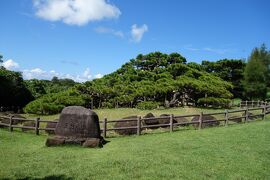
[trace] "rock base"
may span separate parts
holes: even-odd
[[[46,141],[46,146],[50,147],[53,146],[57,146],[65,144],[65,139],[64,138],[55,136],[56,137],[49,137]]]
[[[83,144],[82,146],[85,147],[95,148],[96,147],[102,147],[102,143],[101,143],[100,139],[96,138],[88,138]]]
[[[103,147],[103,138],[99,139],[100,138],[74,138],[70,137],[56,136],[52,136],[54,137],[49,137],[46,141],[46,143],[45,143],[47,147],[56,146],[58,146],[66,144],[76,144],[80,145],[84,147],[94,148],[99,147]]]

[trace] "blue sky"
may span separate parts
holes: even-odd
[[[71,78],[77,81],[84,81],[104,75],[114,71],[130,59],[135,57],[140,53],[144,54],[155,51],[167,53],[177,52],[186,57],[188,61],[199,62],[206,60],[214,61],[225,58],[247,58],[253,48],[265,43],[270,47],[270,0],[203,0],[117,0],[72,0],[0,0],[0,52],[4,57],[4,64],[7,68],[23,72],[24,78],[50,79],[54,75],[64,78]]]

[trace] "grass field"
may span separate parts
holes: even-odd
[[[145,110],[141,110],[134,108],[127,108],[107,109],[94,109],[94,110],[98,115],[100,120],[102,120],[106,117],[109,120],[120,119],[124,117],[136,115],[140,116],[144,116],[148,113],[151,112],[155,115],[157,116],[161,114],[172,114],[179,115],[194,114],[202,112],[202,111],[206,113],[209,112],[221,112],[225,110],[223,109],[218,109],[202,108],[186,107],[184,108],[173,108],[165,109]],[[40,117],[43,119],[50,120],[57,119],[59,118],[59,114],[54,115],[42,116],[31,114],[24,114],[22,115],[28,118]]]
[[[142,117],[151,112],[156,116],[163,114],[185,115],[194,114],[198,114],[201,112],[207,113],[224,112],[224,109],[202,108],[187,107],[183,108],[173,108],[165,109],[145,110],[141,110],[134,108],[129,108],[107,109],[97,109],[93,110],[98,114],[100,120],[104,120],[105,117],[107,117],[108,121],[113,120],[119,120],[125,117],[137,115]],[[33,118],[40,117],[41,119],[50,120],[58,119],[60,114],[46,116],[46,115],[41,116],[32,114],[21,114],[24,116],[28,118]],[[155,130],[147,129],[147,132],[145,130],[141,133],[157,133],[168,131],[168,129],[161,128]],[[117,134],[113,131],[108,131],[106,136],[115,137],[120,136]],[[231,113],[230,112],[229,117],[236,116],[241,117],[243,112],[238,112],[236,113]],[[224,119],[224,114],[219,114],[221,115],[215,115],[213,116],[217,119]],[[175,129],[195,129],[191,126],[187,126],[189,127],[179,127]],[[251,112],[254,114],[259,114],[263,111],[259,110],[256,110]],[[114,124],[115,123],[110,123],[106,126],[109,128],[113,128]],[[42,127],[46,127],[46,123],[40,123],[41,128]],[[190,117],[186,119],[189,121],[194,117]],[[229,121],[230,125],[231,124],[235,122]],[[221,125],[225,124],[221,121]],[[236,109],[240,109],[237,107],[233,108]],[[43,131],[40,132],[43,133]]]
[[[212,128],[201,130],[196,130],[178,131],[171,133],[163,133],[139,136],[134,136],[113,138],[109,138],[110,142],[100,149],[88,149],[75,146],[68,146],[48,148],[44,146],[47,135],[37,136],[31,133],[15,132],[11,133],[6,130],[0,129],[0,179],[16,179],[20,178],[29,179],[39,178],[72,179],[179,179],[270,179],[270,119],[267,120],[235,125],[227,127]]]

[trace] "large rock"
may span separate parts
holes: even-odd
[[[189,122],[187,118],[183,117],[174,117],[174,118],[173,122],[176,123],[185,123]],[[178,125],[181,126],[187,126],[187,124],[181,124],[183,125]]]
[[[144,125],[155,125],[159,124],[158,118],[157,120],[155,117],[152,113],[149,113],[147,114],[142,118],[144,119],[143,122]]]
[[[83,143],[83,147],[90,147],[93,148],[98,147],[103,143],[100,142],[101,140],[97,138],[89,138]]]
[[[57,146],[65,144],[65,138],[63,137],[53,136],[55,137],[49,137],[46,142],[46,146],[50,147],[51,146]]]
[[[221,123],[213,116],[209,115],[203,115],[202,118],[202,128],[208,127],[212,127],[217,126]],[[199,121],[199,116],[194,116],[196,117],[193,117],[191,121],[193,122],[195,121]],[[196,128],[198,128],[199,124],[198,126],[198,123],[192,125]],[[205,121],[209,121],[212,120],[214,121],[208,122]]]
[[[57,124],[55,132],[56,136],[52,137],[49,137],[46,142],[47,147],[48,146],[55,146],[63,144],[78,144],[82,145],[89,139],[93,138],[100,139],[99,143],[105,142],[102,139],[100,131],[99,119],[96,113],[90,110],[80,106],[70,106],[65,108],[64,108],[61,113],[59,121]],[[97,146],[102,146],[102,143]]]
[[[241,123],[242,122],[242,118],[238,116],[232,116],[231,118],[230,116],[228,120],[231,121],[235,122],[236,123]]]
[[[159,119],[158,117],[158,120],[159,124],[169,124],[170,122],[170,114],[161,114]]]
[[[159,124],[169,124],[170,122],[170,116],[172,115],[168,114],[161,114],[159,120],[158,118]],[[174,117],[173,119],[173,123],[182,123],[189,122],[188,119],[187,119],[184,117]],[[184,125],[179,125],[182,126],[186,126]]]
[[[133,129],[127,129],[115,130],[115,132],[121,135],[132,135],[137,133],[137,128],[136,130],[137,124],[137,120],[136,122],[137,116],[128,116],[130,117],[121,118],[124,119],[134,119],[134,121],[119,121],[115,123],[114,128],[132,127],[136,127]]]

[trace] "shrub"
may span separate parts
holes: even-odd
[[[231,100],[229,99],[221,98],[209,97],[205,97],[207,98],[202,98],[198,99],[197,103],[199,104],[197,105],[206,106],[221,107],[229,107],[230,105]]]
[[[85,101],[81,95],[73,89],[69,89],[69,90],[63,92],[55,93],[48,94],[37,99],[27,104],[25,108],[24,107],[24,112],[34,114],[56,114],[62,111],[63,108],[67,106],[77,105],[78,106],[83,106],[85,103]]]
[[[159,103],[158,102],[150,101],[143,101],[145,102],[141,102],[137,104],[136,108],[143,110],[149,110],[156,109],[159,105]]]

